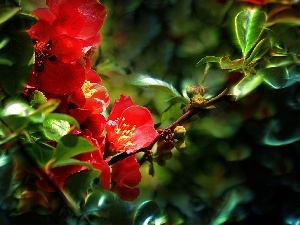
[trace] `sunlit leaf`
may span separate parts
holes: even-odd
[[[57,144],[57,146],[55,150],[55,163],[62,163],[58,161],[62,161],[73,157],[79,154],[88,152],[98,149],[86,139],[82,137],[80,137],[73,135],[66,135],[61,138]]]
[[[141,225],[154,223],[155,225],[155,221],[162,219],[161,218],[161,211],[157,204],[155,202],[151,201],[145,201],[147,202],[143,202],[138,208],[134,216],[134,225]]]
[[[137,86],[149,88],[160,91],[165,92],[173,96],[181,96],[179,92],[170,84],[167,83],[167,82],[157,79],[149,77],[143,77],[141,78],[136,80],[131,83]]]
[[[289,76],[289,74],[286,68],[284,67],[273,67],[269,68],[264,68],[257,71],[257,75],[261,76],[264,80],[267,83],[275,89],[284,88],[288,82]]]
[[[267,18],[265,12],[254,9],[248,9],[238,13],[238,14],[235,18],[235,31],[238,42],[239,45],[242,51],[244,58],[252,48],[259,39],[260,36],[263,30],[265,25],[266,19]]]
[[[51,118],[46,117],[44,121],[43,122],[43,130],[44,134],[48,139],[57,141],[65,135],[70,131],[70,123],[64,120],[59,120]]]
[[[167,102],[174,103],[172,104],[179,103],[180,103],[184,105],[187,105],[189,102],[188,98],[187,98],[180,96],[175,96],[177,97],[173,97],[167,100]]]
[[[261,76],[257,76],[249,75],[241,80],[232,90],[232,93],[235,97],[236,95],[238,100],[239,99],[245,96],[253,90],[263,82],[263,78]]]

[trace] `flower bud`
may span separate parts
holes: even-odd
[[[175,141],[174,145],[176,149],[180,152],[185,152],[183,151],[187,150],[187,145],[185,141],[186,140],[180,140],[176,142]]]
[[[178,138],[182,138],[186,135],[186,131],[185,127],[181,126],[176,126],[173,132],[173,138],[180,139]]]
[[[198,94],[192,97],[190,102],[192,106],[196,107],[200,107],[203,106],[204,102],[205,104],[205,100],[204,97],[200,94]]]
[[[193,98],[196,95],[201,94],[199,95],[204,95],[205,93],[205,88],[202,86],[194,85],[190,85],[186,88],[186,92],[189,98]]]

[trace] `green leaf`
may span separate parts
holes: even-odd
[[[251,75],[244,77],[234,88],[233,87],[232,94],[238,97],[236,98],[239,99],[245,96],[253,90],[263,82],[263,78],[259,76]]]
[[[235,18],[235,31],[238,42],[243,54],[244,59],[248,53],[259,39],[260,36],[265,26],[266,20],[266,14],[262,11],[261,11],[254,9],[247,9],[237,14]]]
[[[34,107],[38,106],[47,102],[47,98],[45,96],[43,92],[36,90],[31,94],[30,98],[31,97],[30,105],[33,107]]]
[[[220,57],[210,56],[206,56],[200,60],[197,64],[197,66],[199,66],[203,64],[214,62],[215,63],[219,63],[221,59]]]
[[[38,107],[36,111],[39,111],[46,115],[52,112],[57,108],[60,103],[60,101],[56,99],[49,99],[49,100]]]
[[[18,96],[23,90],[26,84],[31,72],[32,67],[33,51],[33,47],[32,42],[30,38],[27,33],[23,32],[24,33],[17,33],[13,34],[10,41],[0,52],[0,56],[4,54],[5,57],[0,57],[10,61],[4,65],[0,63],[0,72],[1,70],[0,79],[0,83],[8,94],[12,96]]]
[[[181,96],[179,92],[171,85],[164,81],[157,79],[149,77],[141,77],[141,78],[132,82],[132,84],[137,86],[149,88],[160,91],[165,92],[173,96]]]
[[[284,67],[273,67],[269,68],[264,68],[257,71],[257,75],[261,76],[264,80],[267,83],[271,86],[276,89],[284,88],[288,82],[289,76],[288,70]]]
[[[25,145],[24,144],[24,148],[27,153],[31,158],[31,159],[35,161],[35,163],[41,167],[41,168],[45,168],[46,164],[51,160],[54,150],[54,148],[53,147],[46,144],[36,142],[34,143],[29,143]]]
[[[5,22],[11,18],[16,14],[19,12],[20,8],[18,7],[3,7],[5,8],[0,8],[0,24],[1,24]]]
[[[152,201],[146,201],[139,206],[134,216],[134,225],[138,225],[151,224],[151,222],[154,222],[161,219],[161,211],[156,203]]]
[[[65,121],[69,123],[74,125],[75,127],[80,128],[80,126],[76,119],[69,115],[60,113],[51,113],[46,116],[46,119],[54,120]]]
[[[169,102],[173,104],[178,103],[182,103],[180,104],[187,105],[189,103],[189,99],[186,98],[181,96],[175,96],[177,97],[173,97],[167,100],[166,102]]]
[[[66,192],[69,196],[75,203],[78,207],[80,205],[81,201],[83,201],[94,180],[98,178],[101,172],[98,170],[86,170],[75,174],[69,177],[66,182],[64,186],[64,188]]]
[[[225,56],[220,59],[220,65],[222,69],[237,70],[241,69],[244,63],[244,59],[239,59],[231,61],[228,56]]]
[[[177,104],[173,104],[168,107],[162,114],[161,119],[161,123],[162,123],[170,119],[177,114],[177,113],[181,111],[182,104],[180,103],[175,103]]]
[[[51,165],[51,168],[59,167],[64,166],[73,165],[77,165],[84,166],[91,170],[93,170],[94,169],[92,165],[89,163],[78,160],[71,158],[68,159],[57,161]]]
[[[59,120],[51,118],[51,116],[49,119],[48,114],[43,122],[43,128],[44,134],[47,138],[51,140],[58,141],[65,135],[70,131],[70,125],[67,121],[63,120]],[[51,115],[50,113],[49,115]]]
[[[0,186],[0,205],[2,205],[3,200],[6,198],[9,191],[10,186],[12,182],[13,168],[13,164],[10,156],[4,153],[3,149],[2,152],[0,154],[0,181],[1,179]]]
[[[249,57],[247,59],[246,57],[245,64],[247,65],[260,59],[270,50],[270,43],[268,39],[266,38],[261,40],[260,40],[254,48]]]
[[[61,138],[57,144],[57,146],[55,150],[55,162],[53,163],[63,163],[58,161],[63,161],[67,159],[71,158],[79,154],[80,154],[93,151],[98,149],[86,139],[82,137],[80,137],[73,135],[66,135]]]
[[[84,206],[82,210],[85,216],[89,217],[90,214],[94,219],[95,216],[99,217],[96,224],[132,224],[130,219],[132,206],[127,202],[121,200],[115,193],[102,189],[100,190],[93,190],[88,196],[86,200],[86,204]]]

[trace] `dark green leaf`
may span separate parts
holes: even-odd
[[[134,216],[134,225],[139,225],[150,224],[150,222],[155,222],[155,221],[160,219],[161,217],[161,211],[156,203],[152,201],[146,201],[139,206]]]
[[[235,31],[238,42],[243,54],[244,59],[248,53],[259,39],[260,36],[265,26],[266,20],[266,14],[262,11],[261,11],[254,9],[248,9],[238,13],[238,14],[235,18]]]
[[[247,65],[260,59],[261,58],[268,52],[270,48],[270,44],[269,40],[265,38],[265,39],[260,40],[254,48],[249,57],[245,60],[245,64]]]
[[[174,116],[181,111],[182,104],[180,103],[175,103],[177,104],[173,104],[168,107],[162,114],[161,119],[161,123],[162,123],[170,119]]]
[[[6,197],[8,196],[6,196],[9,190],[9,188],[11,184],[13,172],[13,164],[10,156],[4,153],[3,149],[2,152],[0,154],[0,181],[1,179],[0,186],[0,204],[1,206],[3,201]]]
[[[221,59],[220,57],[211,56],[207,56],[203,58],[197,63],[197,66],[199,66],[203,64],[214,62],[215,63],[219,63]]]
[[[41,143],[37,143],[37,142],[35,143],[28,143],[28,144],[24,146],[24,148],[27,153],[35,162],[38,165],[42,168],[44,168],[46,165],[51,159],[53,154],[54,148],[48,145]]]
[[[80,203],[84,200],[87,193],[90,188],[92,183],[93,183],[94,179],[98,178],[100,174],[100,170],[87,170],[75,174],[69,177],[66,182],[64,188],[66,192],[69,196],[75,203],[79,208]]]
[[[1,70],[0,78],[0,82],[4,89],[9,95],[14,96],[19,95],[23,90],[26,84],[31,72],[33,60],[33,46],[32,42],[30,38],[26,32],[15,32],[10,35],[10,41],[5,47],[0,50],[0,57],[7,62],[10,62],[4,65],[0,63],[0,72]]]
[[[90,215],[96,216],[100,219],[98,224],[131,224],[130,220],[131,214],[130,212],[132,208],[129,203],[121,200],[117,195],[112,192],[103,189],[101,190],[96,190],[91,192],[86,199],[86,203],[83,208],[83,212],[87,217]]]
[[[18,7],[3,7],[5,8],[0,8],[0,24],[1,24],[5,22],[11,18],[17,13],[19,12],[20,8]]]
[[[284,67],[272,67],[270,68],[264,68],[257,71],[257,75],[261,76],[264,80],[267,83],[275,89],[284,88],[288,82],[289,76],[288,70]]]
[[[181,96],[179,92],[171,85],[164,81],[157,79],[149,77],[142,77],[132,82],[132,84],[137,86],[149,88],[160,91],[165,92],[173,96]]]
[[[55,150],[55,162],[53,163],[61,163],[63,162],[59,162],[73,157],[79,154],[89,152],[97,149],[97,147],[96,147],[90,143],[87,139],[73,135],[67,135],[62,137],[59,141]]]
[[[237,70],[242,68],[244,61],[244,59],[239,59],[231,61],[228,56],[225,56],[220,59],[220,65],[222,69]]]

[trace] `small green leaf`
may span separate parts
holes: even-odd
[[[82,137],[80,137],[73,135],[67,135],[62,137],[59,141],[55,150],[55,162],[53,163],[62,163],[57,161],[62,161],[73,157],[79,154],[80,154],[93,151],[98,149],[86,139]]]
[[[49,100],[38,107],[36,111],[39,111],[46,115],[52,112],[57,108],[60,103],[60,101],[56,99],[49,99]]]
[[[48,114],[44,120],[43,123],[43,128],[44,134],[47,138],[51,140],[58,141],[65,135],[70,131],[70,123],[64,120],[59,120],[51,118],[50,116],[50,118],[47,116],[52,114]]]
[[[43,92],[36,90],[31,94],[30,98],[31,97],[30,105],[33,107],[34,107],[38,106],[47,102],[47,98],[45,96]]]
[[[170,119],[174,116],[181,111],[182,104],[180,103],[175,103],[177,104],[173,104],[168,107],[162,114],[161,119],[161,123],[162,123]]]
[[[152,201],[146,201],[139,206],[134,216],[134,225],[139,225],[150,224],[156,221],[161,219],[161,211],[156,203]]]
[[[220,59],[220,65],[222,69],[237,70],[241,69],[244,63],[244,59],[239,59],[231,61],[228,56],[225,56]]]
[[[98,178],[101,172],[98,170],[86,170],[75,174],[69,177],[66,182],[64,186],[65,191],[74,202],[79,208],[81,201],[85,200],[85,197],[93,182],[96,178]]]
[[[265,12],[259,10],[253,9],[247,9],[237,14],[235,18],[235,31],[238,42],[243,54],[244,59],[248,53],[259,39],[260,36],[265,26],[266,20],[266,16]]]
[[[247,65],[260,59],[268,52],[271,46],[269,41],[266,37],[265,39],[260,40],[254,48],[249,57],[245,60],[245,64]]]
[[[137,86],[149,88],[160,91],[165,92],[173,96],[181,96],[179,92],[171,85],[164,81],[157,79],[149,77],[141,77],[141,78],[132,82],[132,84]]]
[[[0,205],[2,205],[3,200],[6,198],[9,191],[9,189],[12,183],[13,167],[14,169],[13,164],[10,156],[4,153],[4,151],[0,152],[0,178],[1,182],[0,183]]]
[[[203,65],[204,64],[213,62],[214,63],[219,63],[221,59],[220,57],[210,56],[206,56],[200,60],[197,64],[197,66]]]
[[[261,76],[264,80],[267,83],[271,86],[276,89],[284,88],[288,82],[289,76],[288,70],[284,67],[273,67],[269,68],[264,68],[257,71],[257,75]]]
[[[0,41],[0,50],[8,44],[10,40],[11,39],[5,36],[4,37],[0,37],[1,38]],[[1,55],[0,58],[1,60]]]
[[[5,22],[11,18],[16,14],[19,12],[20,8],[18,7],[3,7],[5,8],[0,8],[0,24],[1,24]]]

